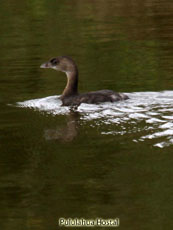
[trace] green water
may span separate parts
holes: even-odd
[[[83,120],[81,112],[55,115],[30,108],[20,108],[15,106],[16,102],[28,100],[61,94],[66,82],[64,75],[51,70],[43,70],[39,68],[40,64],[55,56],[64,55],[71,56],[78,64],[80,76],[79,87],[81,92],[103,89],[110,89],[123,92],[136,92],[172,90],[173,86],[173,2],[168,0],[145,0],[123,1],[83,0],[35,0],[23,1],[1,0],[0,13],[0,160],[0,228],[4,230],[54,230],[59,229],[58,222],[59,217],[94,219],[99,216],[105,219],[118,217],[121,225],[116,229],[143,230],[170,230],[173,226],[173,203],[172,199],[173,159],[172,153],[173,145],[163,148],[155,148],[151,142],[142,141],[137,143],[132,140],[137,138],[139,133],[127,133],[123,135],[102,135],[105,130],[117,129],[112,124],[106,125],[99,120]],[[144,124],[140,122],[136,128],[142,128]],[[127,125],[133,128],[133,122]]]

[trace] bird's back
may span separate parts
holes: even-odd
[[[75,95],[73,96],[63,98],[63,105],[66,106],[77,106],[81,104],[82,103],[93,104],[97,104],[105,102],[113,102],[117,101],[124,100],[128,99],[128,96],[124,94],[113,92],[115,91],[109,90],[101,90],[99,91],[92,91],[87,93]]]

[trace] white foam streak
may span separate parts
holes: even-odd
[[[162,148],[173,144],[173,140],[171,139],[173,135],[173,118],[172,114],[173,110],[173,91],[164,91],[162,92],[138,92],[126,94],[131,98],[127,101],[123,101],[115,103],[105,103],[98,105],[86,104],[82,104],[78,107],[78,111],[82,114],[81,120],[91,121],[90,120],[95,121],[95,126],[101,125],[103,122],[105,125],[109,125],[109,129],[101,132],[104,135],[127,135],[130,133],[136,134],[134,133],[146,132],[136,139],[131,140],[135,142],[150,140],[162,139],[153,146]],[[59,100],[59,96],[52,96],[44,98],[36,99],[16,103],[18,107],[26,107],[39,110],[40,111],[44,111],[53,115],[64,114],[68,114],[70,109],[66,107],[61,106],[61,101]]]

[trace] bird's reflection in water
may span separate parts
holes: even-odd
[[[78,123],[79,113],[75,110],[71,110],[67,117],[67,125],[61,128],[59,128],[49,129],[45,130],[44,136],[46,140],[59,140],[63,142],[69,142],[73,140],[77,135],[78,133],[77,129]]]

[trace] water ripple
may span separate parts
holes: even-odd
[[[130,100],[113,103],[105,103],[98,105],[85,104],[81,104],[78,108],[78,112],[81,112],[81,121],[94,121],[95,126],[101,126],[102,123],[109,127],[102,131],[101,132],[102,135],[126,135],[130,133],[137,134],[133,141],[136,142],[144,141],[148,140],[152,140],[152,145],[156,147],[162,148],[173,144],[173,118],[172,114],[173,110],[173,91],[165,91],[161,92],[142,92],[128,93]],[[58,96],[51,96],[46,98],[36,99],[16,103],[18,107],[26,107],[36,109],[40,111],[45,111],[53,115],[64,114],[68,114],[70,109],[67,107],[62,107]]]

